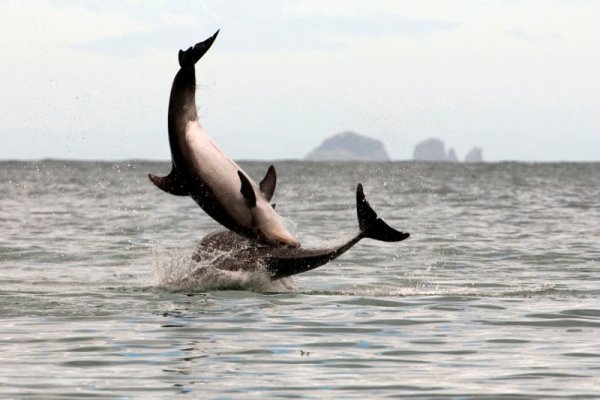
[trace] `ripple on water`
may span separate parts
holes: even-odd
[[[598,305],[597,270],[600,208],[596,207],[600,181],[600,164],[518,164],[324,163],[278,162],[277,208],[307,245],[329,245],[356,232],[355,183],[364,183],[370,203],[390,225],[411,232],[411,238],[397,245],[365,240],[331,264],[286,282],[272,282],[263,274],[225,274],[212,270],[197,281],[188,278],[199,266],[188,258],[198,239],[218,226],[190,200],[166,195],[148,183],[146,172],[170,171],[170,163],[141,162],[103,163],[44,161],[33,163],[1,163],[0,195],[0,319],[0,398],[170,398],[179,394],[197,398],[356,398],[453,398],[486,399],[596,398],[600,392],[599,339],[600,309]],[[246,163],[248,174],[259,179],[269,165],[265,163]]]

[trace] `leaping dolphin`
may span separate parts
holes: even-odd
[[[277,182],[274,167],[270,167],[264,179],[258,185],[210,139],[198,120],[195,98],[196,85],[195,64],[209,49],[218,35],[218,30],[212,37],[185,50],[179,50],[179,61],[180,69],[175,76],[171,90],[168,114],[168,129],[172,160],[172,170],[168,176],[160,177],[149,174],[149,178],[157,187],[170,194],[181,196],[190,196],[205,211],[218,222],[227,228],[249,239],[272,245],[286,245],[292,247],[299,247],[300,243],[284,226],[279,216],[269,203]]]
[[[361,184],[358,184],[356,195],[357,211],[359,230],[358,234],[346,242],[335,247],[311,249],[266,246],[256,243],[227,230],[219,230],[209,234],[200,241],[192,257],[194,261],[209,260],[211,268],[215,268],[227,270],[243,270],[252,271],[264,266],[270,274],[271,281],[312,270],[329,262],[340,256],[364,238],[369,238],[389,242],[397,242],[407,239],[411,234],[398,231],[392,228],[379,218],[366,199]],[[193,275],[201,275],[205,270],[200,268]],[[215,258],[215,251],[221,253]]]

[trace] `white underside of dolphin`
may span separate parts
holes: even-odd
[[[280,217],[269,202],[274,191],[276,182],[275,169],[271,166],[262,182],[258,185],[232,160],[214,143],[202,127],[198,119],[195,100],[196,83],[195,76],[195,64],[211,46],[217,36],[218,32],[210,38],[179,54],[180,69],[173,80],[169,108],[169,137],[172,156],[172,171],[168,176],[160,177],[149,174],[151,181],[162,190],[172,194],[192,197],[210,216],[229,229],[247,238],[271,245],[285,245],[296,248],[301,244],[284,226]]]
[[[285,244],[295,247],[300,244],[285,228],[280,217],[261,191],[259,186],[243,171],[241,167],[226,155],[211,139],[197,120],[188,123],[180,143],[185,159],[189,160],[188,168],[196,174],[211,190],[227,213],[235,219],[236,223],[243,227],[247,227],[259,236],[263,235],[269,241],[279,244]],[[245,178],[250,185],[255,197],[255,204],[251,205],[242,192],[242,182]]]

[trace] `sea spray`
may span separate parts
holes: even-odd
[[[193,260],[189,253],[185,251],[168,251],[161,249],[153,249],[153,285],[172,291],[201,291],[224,290],[244,290],[256,292],[292,292],[296,290],[294,278],[288,278],[272,281],[267,270],[263,266],[251,271],[238,270],[234,271],[220,269],[213,266],[220,258],[229,256],[227,252],[216,250],[208,254],[204,254],[202,260],[197,262]]]

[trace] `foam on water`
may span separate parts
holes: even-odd
[[[496,298],[507,297],[527,297],[549,295],[560,295],[560,291],[556,289],[554,284],[543,284],[537,287],[528,288],[518,287],[514,287],[493,292],[487,291],[483,291],[479,288],[461,287],[454,288],[426,287],[420,284],[405,287],[383,286],[370,286],[354,285],[332,290],[314,290],[305,292],[305,294],[320,295],[341,295],[346,296],[383,297],[431,296],[446,296],[477,297],[481,298],[492,297]]]

